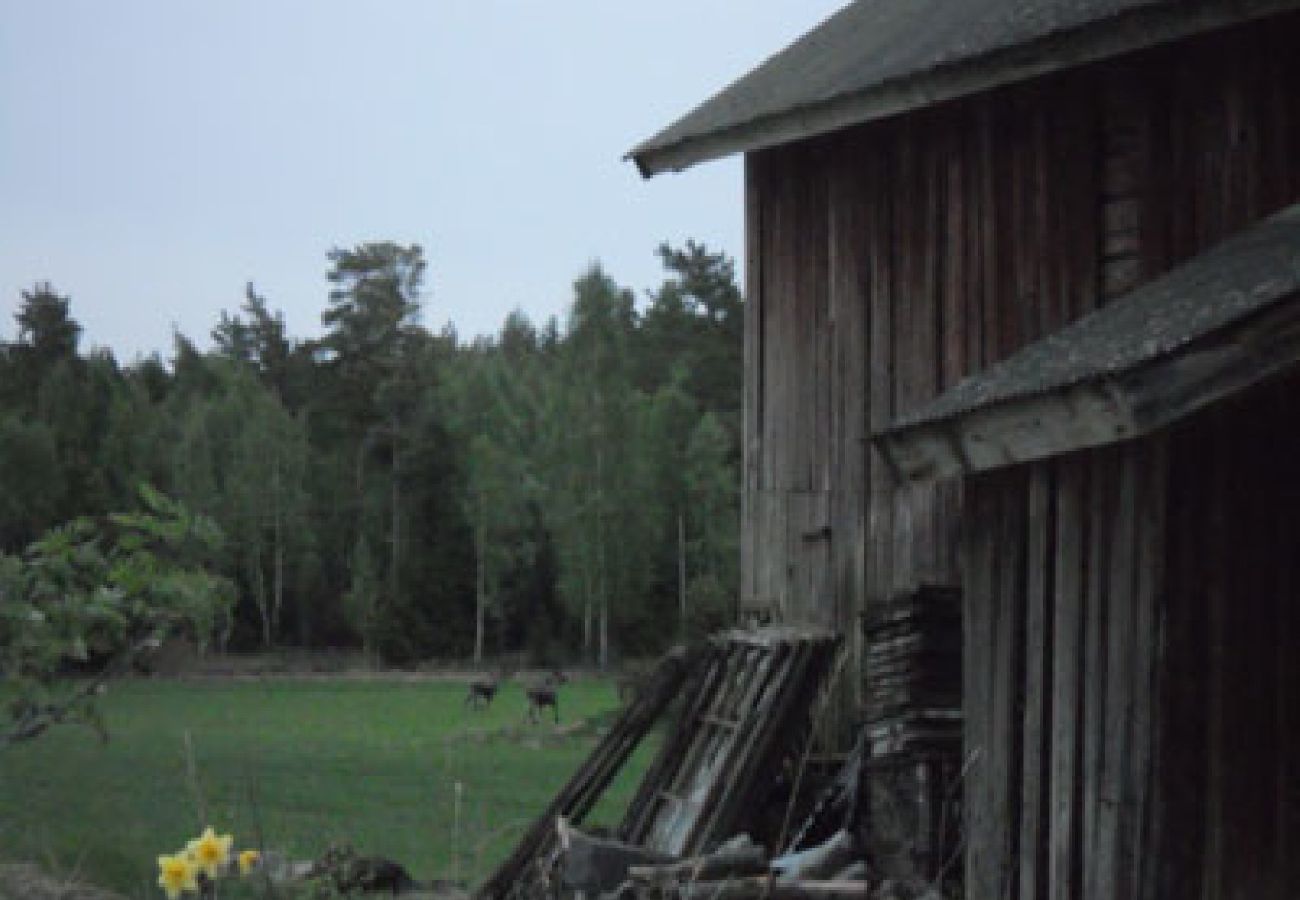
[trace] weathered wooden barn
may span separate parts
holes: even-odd
[[[924,584],[959,585],[964,599],[967,894],[971,898],[1300,897],[1300,676],[1296,599],[1300,582],[1300,427],[1293,398],[1300,383],[1300,211],[1288,208],[1300,201],[1300,2],[1287,0],[859,0],[630,153],[646,176],[734,153],[745,153],[747,292],[742,604],[780,619],[832,625],[857,640],[862,611]]]

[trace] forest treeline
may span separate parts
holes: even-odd
[[[320,338],[300,339],[287,333],[283,317],[250,283],[240,306],[219,314],[207,352],[178,332],[168,361],[154,355],[122,365],[106,349],[83,350],[71,299],[46,282],[22,293],[15,340],[0,344],[0,552],[17,553],[52,525],[136,506],[140,484],[153,486],[214,520],[226,535],[219,566],[239,598],[207,638],[219,649],[357,647],[392,666],[429,660],[523,655],[532,662],[607,662],[618,656],[652,654],[680,633],[711,628],[732,618],[737,582],[742,301],[730,259],[695,243],[658,249],[665,277],[640,303],[596,264],[577,278],[567,316],[538,324],[513,312],[494,337],[460,341],[450,329],[435,335],[419,324],[427,269],[421,248],[379,241],[330,252]]]

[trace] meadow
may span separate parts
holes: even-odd
[[[619,704],[612,681],[581,678],[561,688],[561,725],[526,723],[522,687],[508,681],[486,712],[464,708],[465,686],[457,681],[337,678],[185,681],[139,680],[116,683],[103,699],[110,740],[104,745],[88,729],[66,726],[0,755],[0,859],[36,861],[53,873],[79,876],[132,897],[157,897],[155,857],[175,850],[208,823],[235,836],[236,847],[263,847],[301,859],[315,858],[335,841],[400,861],[419,879],[452,878],[475,884],[500,860],[594,745]],[[615,824],[652,752],[643,746],[587,821],[591,824]]]

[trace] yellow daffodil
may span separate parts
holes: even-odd
[[[197,868],[210,878],[216,878],[223,867],[228,863],[232,841],[232,835],[217,835],[212,828],[208,827],[199,838],[188,842],[187,851]]]
[[[248,849],[241,851],[238,855],[238,867],[241,875],[247,876],[256,866],[260,860],[261,856],[260,851],[253,849]]]
[[[197,877],[198,871],[194,863],[184,854],[178,854],[173,856],[161,855],[157,859],[160,872],[158,882],[170,900],[176,900],[183,891],[197,891]]]

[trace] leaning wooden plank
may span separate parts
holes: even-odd
[[[706,714],[711,698],[725,676],[725,661],[716,645],[711,643],[700,646],[701,660],[690,683],[686,685],[683,692],[688,701],[678,724],[661,744],[659,751],[643,778],[618,830],[618,838],[633,843],[643,843],[661,799],[660,793],[668,784],[690,747],[690,739],[697,729],[700,718]]]
[[[713,714],[728,717],[740,724],[725,734],[715,729],[696,729],[693,745],[672,783],[679,796],[691,799],[689,805],[678,804],[669,816],[661,816],[647,839],[647,844],[674,854],[693,854],[710,848],[698,835],[709,817],[717,813],[719,786],[738,776],[733,762],[737,748],[749,745],[754,724],[753,710],[761,704],[763,692],[773,673],[783,666],[787,648],[784,642],[766,649],[761,645],[731,644],[726,654],[731,661],[725,692],[720,695],[711,707]]]
[[[511,855],[498,867],[477,892],[477,896],[485,899],[507,897],[526,874],[531,863],[541,857],[554,840],[555,821],[559,815],[580,820],[611,781],[642,738],[676,695],[698,657],[680,648],[676,648],[663,657],[652,674],[646,688],[621,715],[609,732],[520,841]]]
[[[755,710],[753,737],[750,743],[738,746],[725,788],[715,792],[716,800],[705,828],[697,831],[690,849],[695,852],[707,849],[728,835],[747,828],[749,824],[748,813],[754,808],[755,788],[771,783],[770,776],[779,771],[785,759],[800,741],[809,739],[810,713],[821,686],[828,676],[839,645],[839,640],[824,632],[791,645],[791,663],[784,678],[774,685],[770,705],[764,710]]]
[[[727,825],[735,815],[733,807],[736,802],[752,802],[744,788],[752,782],[752,769],[758,758],[757,748],[767,746],[762,733],[777,720],[772,710],[782,687],[797,674],[797,667],[792,664],[798,652],[797,648],[783,642],[774,646],[761,669],[761,675],[755,678],[734,712],[744,722],[736,734],[730,736],[723,753],[719,753],[712,764],[698,768],[694,780],[705,795],[694,823],[682,836],[681,852],[696,853],[709,849],[711,843],[733,830]]]
[[[691,713],[668,739],[660,756],[638,791],[639,802],[630,808],[619,833],[626,840],[675,854],[697,854],[712,848],[723,838],[745,829],[745,811],[758,806],[753,795],[755,787],[767,784],[783,743],[803,734],[809,706],[826,673],[837,639],[827,630],[776,628],[721,635],[715,639],[716,653],[710,678],[699,689],[709,695],[687,698]],[[726,719],[729,728],[708,727],[705,719]],[[653,792],[661,798],[657,801],[644,800]]]

